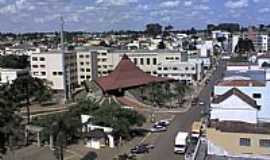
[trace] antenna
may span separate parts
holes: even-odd
[[[62,63],[63,78],[64,94],[64,100],[66,104],[68,97],[67,91],[66,76],[65,58],[65,53],[64,49],[65,51],[64,42],[64,19],[61,15],[60,19],[61,23],[61,30],[60,34],[61,38],[60,36],[61,40],[61,47]]]

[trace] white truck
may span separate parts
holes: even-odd
[[[174,152],[178,154],[184,154],[186,152],[187,146],[187,141],[189,134],[188,132],[178,132],[175,138],[175,141]]]

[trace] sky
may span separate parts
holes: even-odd
[[[65,20],[65,29],[71,31],[91,31],[128,30],[144,30],[146,24],[151,23],[161,23],[163,26],[171,24],[176,29],[187,29],[192,27],[199,28],[205,28],[208,23],[216,24],[226,22],[236,22],[242,25],[270,24],[270,0],[0,0],[0,32],[38,32],[55,31],[59,30],[60,21],[60,17],[63,16]]]

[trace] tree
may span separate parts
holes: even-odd
[[[246,38],[246,39],[239,38],[239,40],[235,48],[235,52],[239,54],[239,56],[242,56],[248,53],[248,52],[255,51],[255,49],[253,43],[250,39]]]
[[[149,35],[150,36],[156,36],[162,33],[162,26],[160,24],[156,23],[151,23],[153,24],[147,24],[146,27],[145,33]]]
[[[175,86],[174,91],[176,92],[178,104],[180,105],[183,100],[184,97],[187,91],[191,89],[188,87],[188,86],[181,83],[176,83]]]
[[[7,68],[23,69],[28,67],[29,65],[30,67],[30,62],[28,60],[29,57],[25,55],[21,56],[15,55],[7,55],[3,56],[0,56],[0,67]]]
[[[165,45],[164,41],[163,41],[159,42],[159,43],[157,48],[160,49],[166,49],[166,45]]]
[[[27,110],[27,124],[30,124],[30,118],[31,114],[30,109],[31,101],[35,101],[42,102],[50,100],[52,96],[52,91],[49,85],[49,83],[44,80],[36,78],[34,78],[29,75],[25,75],[16,79],[11,85],[10,90],[14,96],[14,97],[13,101],[17,103],[19,108],[20,107],[24,107],[25,106]],[[28,136],[26,136],[26,142],[28,145]]]
[[[20,116],[17,114],[18,110],[17,106],[16,105],[12,100],[12,93],[11,95],[8,91],[9,89],[7,85],[5,85],[0,87],[1,91],[0,89],[0,153],[5,153],[6,151],[6,144],[8,144],[10,150],[14,149],[13,148],[14,143],[13,139],[16,137],[19,137],[19,127],[22,120]]]

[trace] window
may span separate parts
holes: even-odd
[[[160,67],[158,67],[158,70],[162,70],[162,68]]]
[[[89,55],[84,56],[87,58],[89,58]]]
[[[40,65],[41,68],[45,68],[45,65]]]
[[[240,138],[240,146],[250,146],[251,145],[251,141],[250,138]]]
[[[168,70],[168,68],[166,67],[164,67],[164,70]]]
[[[80,69],[82,73],[83,72],[86,70],[83,68]]]
[[[134,64],[137,64],[137,58],[134,58]]]
[[[38,65],[32,65],[32,68],[38,68]]]
[[[41,72],[41,75],[44,76],[46,75],[46,72]]]
[[[173,67],[173,70],[177,70],[177,67]]]
[[[36,57],[32,57],[32,61],[37,61],[39,59]]]
[[[147,58],[147,65],[150,65],[150,58]]]
[[[88,69],[87,67],[86,72],[90,72],[91,71],[89,67]]]
[[[261,98],[261,94],[259,93],[254,93],[253,96],[253,98],[257,99]]]
[[[260,139],[259,142],[260,147],[265,147],[269,148],[270,146],[270,139]]]
[[[140,65],[144,65],[144,59],[142,58],[140,58]]]
[[[53,72],[53,75],[56,76],[57,74],[57,72]]]
[[[87,74],[86,79],[91,79],[91,77],[92,76],[88,75]]]
[[[40,57],[39,60],[41,61],[45,61],[45,58],[44,57]]]
[[[33,72],[33,76],[34,74],[35,76],[39,74],[39,72]]]
[[[90,62],[86,62],[86,65],[90,65]]]
[[[79,58],[84,58],[84,55],[79,55]]]
[[[188,67],[186,67],[185,69],[187,72],[188,68]]]
[[[84,65],[84,62],[80,62],[80,65]]]
[[[58,75],[63,75],[63,73],[62,72],[58,72]]]
[[[153,65],[156,65],[157,63],[157,59],[155,58],[153,58]]]
[[[82,79],[85,79],[85,76],[83,75],[79,77]]]
[[[104,56],[108,55],[104,52],[101,54]]]
[[[192,70],[195,70],[195,67],[192,67]]]

